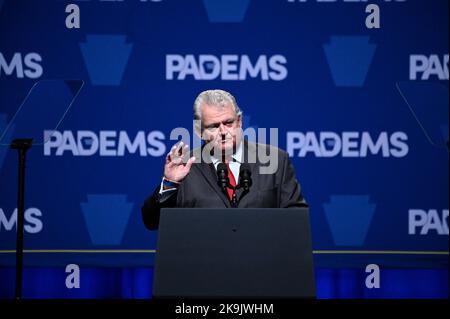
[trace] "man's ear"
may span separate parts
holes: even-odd
[[[197,136],[202,140],[201,123],[201,121],[199,120],[194,120],[194,131]]]
[[[200,129],[196,127],[195,130],[195,132],[196,136],[200,138],[201,140],[202,138]]]

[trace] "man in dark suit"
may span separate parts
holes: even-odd
[[[251,172],[252,186],[247,191],[242,188],[236,189],[237,208],[280,208],[303,207],[307,206],[302,194],[300,186],[296,178],[294,170],[287,153],[272,146],[254,143],[243,139],[242,128],[242,113],[236,102],[235,98],[229,93],[221,90],[211,90],[200,93],[194,104],[194,116],[196,131],[205,143],[201,148],[188,152],[188,147],[181,142],[174,146],[166,156],[163,179],[154,192],[144,203],[141,210],[144,223],[149,230],[158,229],[160,209],[174,207],[188,207],[217,208],[232,207],[232,190],[223,191],[219,185],[216,171],[220,163],[226,163],[229,183],[234,186],[239,185],[240,169],[245,164]]]

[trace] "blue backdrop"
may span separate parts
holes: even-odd
[[[11,123],[16,111],[33,85],[39,81],[72,79],[83,80],[84,84],[61,125],[46,145],[32,148],[28,156],[25,225],[25,265],[32,268],[26,277],[30,297],[82,296],[75,292],[45,291],[44,284],[31,279],[49,274],[57,287],[66,264],[75,263],[99,281],[115,276],[126,289],[133,289],[120,272],[129,271],[129,276],[144,276],[138,280],[144,293],[116,293],[115,297],[148,297],[144,287],[150,287],[157,233],[146,230],[141,221],[140,206],[161,179],[164,155],[177,140],[171,140],[171,129],[183,126],[192,132],[192,104],[197,94],[206,89],[221,88],[232,92],[244,113],[243,121],[246,128],[278,128],[278,147],[289,152],[306,199],[311,206],[311,223],[319,297],[413,297],[412,290],[422,297],[448,297],[448,78],[448,0],[365,1],[225,0],[72,0],[0,0],[0,135],[7,126],[9,135],[15,137],[19,123]],[[0,152],[0,297],[12,295],[16,221],[17,154],[3,146]],[[399,290],[389,290],[386,283],[375,293],[363,293],[365,265],[377,263]],[[43,109],[27,114],[39,140],[52,128],[47,113],[52,108],[33,93],[28,98]],[[112,297],[103,290],[83,290],[87,297]],[[328,285],[352,287],[351,293],[331,293]],[[420,279],[432,275],[439,277],[424,289]],[[119,267],[120,271],[95,267]]]

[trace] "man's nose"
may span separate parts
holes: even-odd
[[[227,132],[226,126],[221,123],[219,127],[220,134],[225,135]]]

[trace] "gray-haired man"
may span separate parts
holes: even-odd
[[[145,202],[141,210],[144,223],[148,229],[158,229],[160,209],[166,207],[190,207],[217,208],[232,207],[230,189],[228,194],[222,191],[217,182],[216,170],[220,163],[226,163],[229,179],[232,185],[238,184],[241,165],[245,163],[251,172],[252,184],[250,191],[245,191],[241,188],[236,190],[237,206],[241,208],[275,207],[286,208],[307,206],[303,196],[292,165],[286,152],[269,145],[253,143],[244,139],[242,129],[242,113],[235,99],[230,93],[220,90],[209,90],[201,93],[194,102],[194,120],[196,120],[196,133],[200,135],[205,144],[199,149],[189,152],[188,147],[181,142],[175,145],[166,156],[162,182]],[[260,160],[270,153],[270,161],[276,163],[275,168],[271,173],[264,173],[267,162]]]

